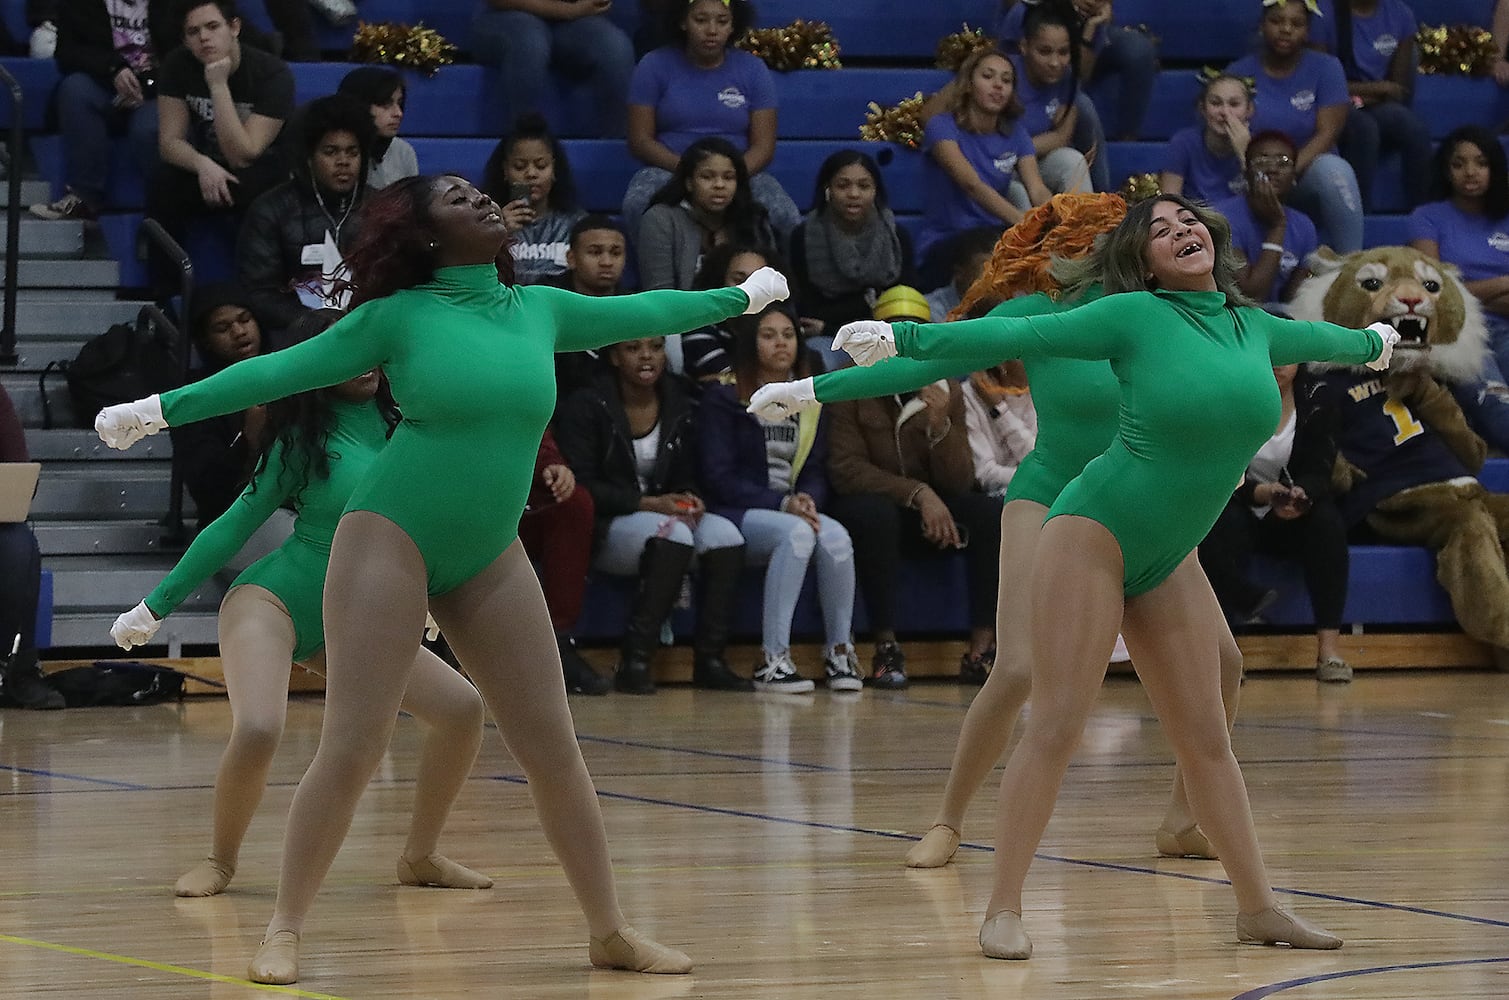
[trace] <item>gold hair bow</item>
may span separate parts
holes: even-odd
[[[1302,2],[1306,9],[1315,17],[1322,17],[1324,16],[1319,7],[1318,0],[1262,0],[1262,4],[1264,8],[1282,6],[1290,2]]]

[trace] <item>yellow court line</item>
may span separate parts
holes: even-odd
[[[0,934],[0,942],[31,947],[179,975],[214,982],[243,986],[252,989],[314,1000],[349,1000],[335,995],[301,990],[294,987],[252,983],[246,980],[191,968],[43,941],[4,934]]]

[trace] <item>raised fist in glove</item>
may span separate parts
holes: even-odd
[[[1383,349],[1377,359],[1366,363],[1367,368],[1377,371],[1383,371],[1389,368],[1394,345],[1400,340],[1400,335],[1390,324],[1383,322],[1375,322],[1367,328],[1376,333],[1383,339]]]
[[[143,602],[117,618],[110,630],[111,637],[122,649],[129,650],[136,646],[146,645],[154,637],[161,625],[161,620],[156,617]]]
[[[813,379],[808,377],[792,381],[768,383],[755,391],[746,412],[768,421],[779,421],[817,406]]]
[[[859,366],[869,366],[879,361],[896,355],[894,334],[889,323],[875,320],[861,320],[846,324],[839,330],[832,343],[832,349],[846,351]]]
[[[168,426],[163,416],[160,397],[156,394],[131,402],[104,407],[95,418],[94,427],[102,441],[113,449],[126,450],[142,438],[159,432]]]
[[[764,266],[755,271],[743,282],[736,286],[749,297],[749,306],[743,311],[746,315],[760,312],[772,303],[787,299],[790,294],[786,277],[774,268]]]

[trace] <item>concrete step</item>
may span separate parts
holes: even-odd
[[[0,382],[10,396],[23,426],[41,428],[44,420],[43,391],[38,374],[30,372],[8,371],[0,374]],[[55,372],[49,375],[46,381],[46,399],[50,407],[53,427],[61,429],[81,429],[74,419],[74,409],[63,374]]]
[[[81,288],[90,288],[110,291],[113,299],[113,290],[120,285],[120,265],[116,260],[99,259],[55,260],[39,259],[20,260],[18,271],[18,287],[24,289],[50,289],[71,291]]]
[[[119,608],[55,613],[52,624],[52,643],[54,647],[91,648],[99,650],[101,656],[110,653],[118,656],[121,650],[110,640],[109,630],[116,617],[134,605],[133,601]],[[217,609],[181,610],[165,619],[152,644],[134,649],[132,655],[141,658],[156,656],[177,656],[179,645],[216,645],[218,640],[217,629],[218,613]]]
[[[144,302],[115,299],[113,292],[103,293],[97,290],[76,290],[75,294],[62,298],[49,297],[43,290],[23,290],[18,297],[17,312],[18,340],[22,343],[60,338],[77,338],[79,342],[88,337],[103,332],[116,322],[134,322]]]
[[[169,508],[169,467],[165,464],[142,462],[55,464],[44,469],[32,507],[32,518],[37,521],[60,520],[139,520],[160,518]],[[193,508],[192,501],[186,498],[183,506],[188,517]]]
[[[20,251],[22,258],[38,257],[59,258],[78,258],[84,253],[85,241],[84,223],[79,220],[45,220],[33,217],[23,212],[20,228]],[[3,260],[6,241],[4,223],[0,220],[0,260]]]
[[[171,438],[166,432],[146,438],[125,451],[118,451],[105,446],[94,431],[81,429],[55,429],[49,430],[33,427],[24,430],[28,451],[32,460],[46,462],[127,460],[132,461],[155,460],[167,462],[172,456]],[[49,377],[49,393],[53,381]]]
[[[164,528],[157,521],[41,521],[33,523],[33,530],[44,558],[67,555],[137,555],[167,552],[176,558],[179,554],[178,548],[163,545]]]
[[[24,208],[34,204],[43,204],[52,202],[51,186],[48,181],[41,179],[23,179],[21,183],[20,198],[20,203]],[[9,206],[9,184],[7,179],[0,178],[0,211]]]
[[[72,302],[116,302],[116,289],[112,287],[62,287],[29,288],[23,287],[18,294],[18,307],[23,310],[30,303],[45,303],[50,304]]]
[[[86,611],[110,611],[110,616],[105,625],[106,631],[115,616],[134,606],[156,587],[176,563],[177,554],[157,555],[63,555],[44,558],[43,565],[53,572],[55,613]],[[227,586],[221,581],[212,577],[191,593],[182,606],[187,611],[217,609]]]

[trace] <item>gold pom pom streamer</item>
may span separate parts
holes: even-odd
[[[892,107],[885,107],[870,101],[865,123],[859,127],[860,137],[866,141],[892,143],[913,149],[920,149],[925,124],[921,121],[921,111],[924,99],[920,91]]]
[[[737,47],[749,52],[764,61],[770,69],[781,72],[803,69],[838,69],[843,67],[839,57],[840,49],[828,23],[798,19],[783,27],[748,30],[736,43]]]
[[[1123,184],[1119,192],[1129,205],[1162,194],[1158,174],[1149,172],[1129,176]]]
[[[1421,25],[1416,37],[1420,52],[1419,71],[1424,74],[1485,76],[1490,73],[1497,54],[1490,31],[1476,25],[1438,26]]]
[[[352,62],[379,63],[417,71],[426,76],[433,76],[440,67],[453,63],[458,49],[435,30],[425,27],[422,22],[413,26],[394,22],[368,23],[362,22],[358,26],[353,38],[351,53]]]
[[[988,36],[979,28],[971,28],[966,21],[961,31],[946,36],[938,42],[935,63],[939,68],[955,71],[977,50],[983,48],[995,48],[997,44],[996,40]]]

